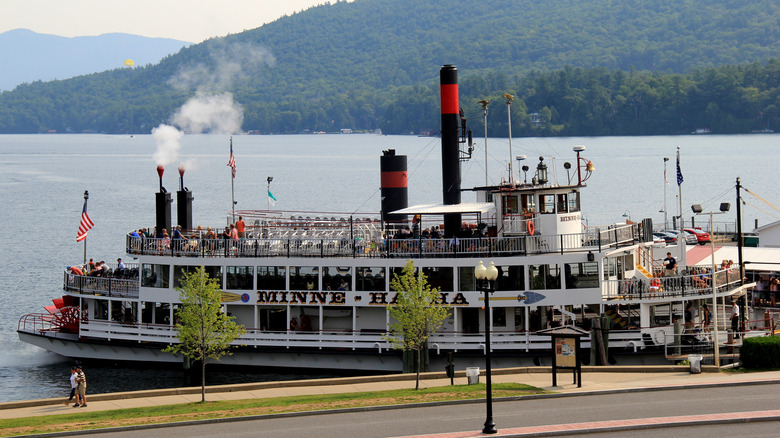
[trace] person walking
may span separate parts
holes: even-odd
[[[87,407],[86,396],[86,390],[87,384],[85,375],[81,367],[77,365],[76,370],[76,374],[75,381],[77,384],[76,392],[78,393],[78,397],[82,400],[81,401],[80,407]],[[79,407],[78,398],[77,402],[73,407]]]
[[[76,391],[78,385],[76,381],[76,367],[71,365],[70,372],[69,382],[70,386],[70,392],[68,400],[64,404],[66,407],[71,402],[76,395]],[[74,407],[79,405],[78,402],[78,397],[76,404]]]

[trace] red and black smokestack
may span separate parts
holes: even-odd
[[[403,155],[396,155],[394,149],[383,151],[383,155],[380,159],[381,179],[381,192],[382,220],[386,223],[390,223],[406,221],[408,215],[390,214],[390,212],[402,209],[408,207],[407,156]]]
[[[184,230],[189,230],[193,228],[192,217],[192,202],[194,198],[191,191],[189,191],[187,187],[184,186],[183,177],[185,170],[184,166],[180,165],[178,169],[180,176],[180,188],[177,192],[177,217],[178,225],[181,225]]]
[[[158,164],[157,168],[160,184],[160,191],[156,195],[156,233],[155,237],[161,237],[163,228],[164,229],[168,230],[169,234],[171,233],[171,205],[172,201],[171,196],[162,185],[162,179],[164,171],[164,167]]]
[[[457,68],[452,65],[443,65],[440,70],[441,120],[442,160],[443,204],[448,205],[461,204],[461,183],[459,153],[459,136],[458,132],[460,119],[458,89]],[[444,237],[452,237],[458,235],[460,231],[461,221],[460,213],[444,214]]]

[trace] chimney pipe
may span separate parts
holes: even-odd
[[[448,205],[461,204],[461,184],[459,153],[459,138],[458,131],[460,118],[459,109],[458,87],[457,68],[453,65],[443,65],[440,70],[441,122],[442,160],[443,204]],[[456,236],[460,233],[461,221],[461,213],[456,213],[444,214],[444,237],[451,237]]]
[[[177,224],[182,226],[183,230],[190,230],[193,228],[192,215],[192,202],[194,198],[191,191],[190,191],[184,186],[183,177],[185,169],[183,164],[178,167],[180,178],[180,189],[177,193]]]

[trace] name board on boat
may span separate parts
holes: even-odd
[[[257,304],[280,304],[303,305],[343,305],[363,302],[364,294],[369,306],[382,306],[393,305],[397,303],[397,292],[365,292],[352,295],[353,303],[347,303],[348,296],[346,291],[257,291]],[[462,293],[455,293],[441,292],[439,303],[456,306],[468,306],[469,302]]]
[[[579,215],[567,215],[565,216],[560,216],[560,222],[564,222],[573,221],[579,220]]]

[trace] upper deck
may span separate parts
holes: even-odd
[[[292,227],[261,225],[247,227],[247,237],[241,239],[219,238],[206,238],[204,233],[198,231],[183,234],[191,236],[183,239],[134,237],[130,232],[126,237],[126,248],[129,255],[200,257],[204,258],[227,257],[264,258],[283,257],[303,257],[324,258],[331,257],[354,258],[407,258],[411,259],[455,257],[519,256],[532,254],[597,253],[613,248],[631,245],[643,242],[639,224],[618,225],[610,227],[591,227],[580,233],[548,235],[526,235],[491,237],[467,237],[447,238],[426,236],[422,233],[411,234],[406,238],[383,238],[384,234],[364,221],[330,224],[326,227],[321,219],[318,226],[306,226]]]

